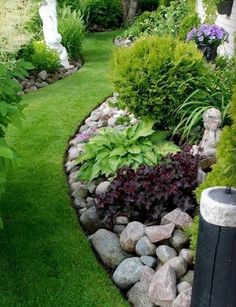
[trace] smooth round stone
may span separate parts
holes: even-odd
[[[141,258],[140,258],[142,263],[147,266],[153,268],[156,266],[157,262],[156,258],[155,258],[151,256],[141,256]]]
[[[189,270],[186,274],[179,279],[179,282],[181,282],[185,281],[192,285],[193,285],[194,271],[195,270]]]
[[[179,251],[187,244],[189,240],[186,236],[183,231],[179,230],[175,230],[171,238],[170,239],[170,243],[173,248],[175,248],[175,250]]]
[[[146,256],[144,255],[151,256],[155,255],[156,249],[156,245],[155,245],[149,241],[151,240],[147,239],[149,238],[145,236],[138,240],[138,241],[135,248],[136,253],[140,256]]]
[[[160,245],[156,250],[156,254],[159,259],[162,263],[165,263],[171,259],[177,256],[177,253],[174,248],[170,247],[166,245]]]
[[[192,288],[191,284],[187,282],[183,281],[185,282],[182,282],[178,284],[177,285],[177,289],[178,293],[180,293],[188,289]]]
[[[125,228],[125,225],[116,225],[113,227],[113,231],[117,234],[121,234]]]
[[[128,217],[124,216],[117,216],[115,219],[115,224],[123,225],[127,225],[129,222],[129,221]]]
[[[194,260],[194,252],[192,250],[188,249],[183,249],[179,252],[179,256],[182,256],[189,265],[192,265]]]
[[[110,182],[108,181],[103,181],[105,182],[101,182],[97,187],[95,192],[96,196],[100,196],[102,194],[106,193],[110,185]]]

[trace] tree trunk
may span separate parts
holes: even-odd
[[[123,17],[123,21],[124,23],[128,23],[132,21],[134,18],[136,14],[138,6],[138,0],[122,0]]]

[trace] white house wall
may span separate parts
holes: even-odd
[[[222,26],[229,34],[229,43],[225,43],[224,45],[219,48],[220,53],[226,55],[231,56],[235,54],[235,45],[236,25],[236,0],[234,0],[233,6],[232,8],[232,12],[230,16],[222,15],[217,14],[217,18],[215,23],[219,26]],[[204,21],[206,16],[204,11],[203,2],[202,0],[197,0],[196,7],[197,7],[197,11],[202,21],[203,23]]]

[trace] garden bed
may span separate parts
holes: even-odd
[[[189,306],[190,302],[194,268],[194,254],[189,248],[189,241],[184,231],[192,222],[192,217],[179,208],[163,213],[160,221],[154,221],[149,223],[137,221],[126,213],[117,213],[112,220],[112,225],[108,225],[101,217],[98,207],[99,199],[104,198],[111,187],[112,180],[108,180],[105,176],[100,176],[95,180],[88,182],[77,179],[80,166],[76,161],[83,152],[85,144],[96,134],[100,128],[109,127],[121,131],[130,126],[137,124],[138,120],[130,113],[119,109],[116,105],[117,94],[108,99],[92,112],[70,142],[66,166],[71,193],[79,219],[96,253],[109,270],[116,285],[125,295],[131,304],[135,306],[167,306]]]

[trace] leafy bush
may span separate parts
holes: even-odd
[[[171,2],[170,6],[161,6],[157,11],[149,13],[145,12],[143,15],[139,16],[131,27],[126,30],[122,35],[122,37],[128,37],[134,40],[140,37],[145,36],[153,35],[164,36],[169,35],[173,36],[177,36],[181,24],[185,16],[189,15],[190,7],[188,0],[184,0],[178,1],[179,0]]]
[[[122,22],[122,10],[121,1],[119,0],[85,0],[86,9],[89,13],[89,21],[88,19],[89,27],[91,28],[95,25],[105,29],[116,28],[120,26]]]
[[[213,170],[208,174],[206,179],[199,187],[196,191],[198,201],[200,201],[200,197],[203,190],[210,187],[219,186],[231,186],[236,188],[236,127],[236,85],[234,91],[230,113],[233,123],[231,126],[227,126],[223,129],[217,149],[217,163],[213,166]]]
[[[181,117],[179,123],[176,127],[174,133],[178,133],[183,136],[181,137],[189,140],[196,141],[201,133],[200,133],[203,126],[202,114],[208,109],[214,107],[220,110],[222,115],[222,125],[230,124],[230,120],[228,112],[232,95],[232,91],[233,85],[236,81],[236,77],[233,72],[236,68],[234,59],[229,60],[221,57],[216,62],[214,71],[210,73],[207,77],[200,77],[198,81],[205,85],[205,89],[201,88],[194,90],[176,111]]]
[[[6,131],[7,126],[12,123],[19,126],[21,122],[22,111],[25,106],[22,102],[20,97],[17,93],[22,89],[19,85],[13,78],[17,77],[23,78],[28,76],[27,69],[31,69],[33,68],[31,64],[22,61],[17,63],[15,68],[13,71],[9,71],[4,65],[0,64],[0,80],[1,78],[0,87],[0,197],[4,190],[4,185],[7,179],[7,173],[13,162],[15,157],[15,153],[8,145],[4,139]]]
[[[119,106],[122,108],[127,108],[137,116],[148,116],[155,120],[159,128],[169,128],[171,129],[177,125],[181,116],[175,116],[176,110],[194,91],[199,90],[203,99],[207,96],[208,89],[207,84],[203,83],[201,77],[207,79],[209,74],[212,73],[207,66],[200,52],[194,44],[186,43],[170,37],[148,37],[137,40],[130,48],[122,48],[116,51],[114,55],[112,69],[115,90],[119,93]]]
[[[60,66],[60,62],[58,53],[56,51],[49,49],[43,41],[34,41],[30,46],[29,45],[25,51],[24,49],[24,58],[29,60],[34,66],[38,71],[45,70],[50,73],[52,73],[56,71]]]
[[[148,222],[152,221],[159,222],[163,214],[171,211],[178,207],[184,211],[192,214],[196,204],[194,197],[193,192],[197,185],[197,177],[198,159],[189,153],[189,148],[170,156],[167,160],[156,166],[142,166],[136,170],[125,168],[119,170],[117,175],[111,183],[107,192],[98,198],[97,208],[100,214],[108,226],[112,225],[113,218],[118,214],[125,214],[132,220],[144,222]]]
[[[107,177],[114,176],[117,170],[118,169],[124,166],[129,166],[134,169],[143,164],[148,165],[155,165],[160,161],[162,157],[170,153],[178,151],[179,148],[171,142],[165,140],[166,136],[166,132],[160,131],[155,132],[152,128],[154,123],[145,121],[133,126],[127,128],[122,131],[117,131],[116,129],[108,128],[101,129],[98,135],[91,138],[85,146],[85,153],[78,158],[77,163],[83,163],[78,174],[78,179],[86,181],[91,181],[100,175],[104,175]]]
[[[72,10],[74,11],[71,10],[69,6],[64,6],[62,10],[60,11],[59,22],[59,31],[62,36],[62,43],[66,48],[69,54],[69,57],[73,60],[74,60],[78,59],[80,52],[82,41],[84,37],[85,29],[85,28],[82,15],[80,11]]]
[[[186,40],[187,35],[191,29],[195,28],[193,27],[197,27],[201,24],[201,20],[197,13],[193,13],[193,14],[185,16],[181,24],[180,25],[179,29],[179,33],[178,35],[180,39],[185,40]]]

